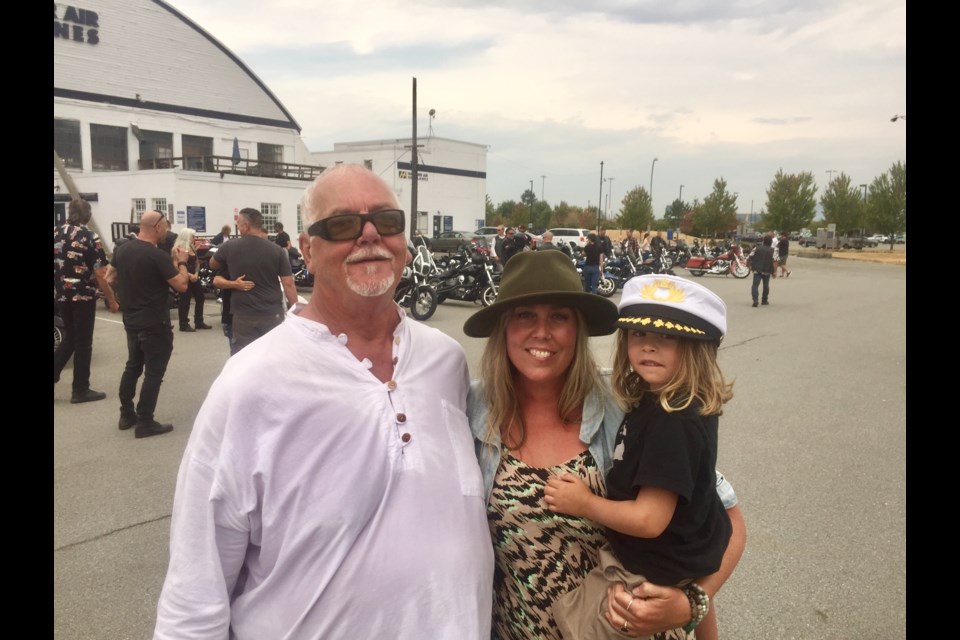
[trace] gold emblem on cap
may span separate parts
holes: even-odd
[[[679,288],[676,282],[668,280],[655,280],[651,283],[643,286],[639,293],[640,297],[660,302],[664,302],[681,303],[685,301],[686,295],[683,289]]]
[[[643,326],[652,325],[656,328],[665,328],[671,330],[699,335],[708,335],[705,331],[701,329],[659,318],[647,317],[621,317],[618,322],[622,323],[635,324]]]

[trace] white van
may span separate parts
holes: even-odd
[[[585,246],[587,241],[587,236],[592,230],[579,228],[553,228],[549,230],[553,235],[553,243],[558,246],[572,242],[581,248]]]

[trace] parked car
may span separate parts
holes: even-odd
[[[592,230],[580,228],[553,228],[549,230],[553,235],[553,242],[557,247],[572,242],[582,249],[586,244],[587,236]]]
[[[816,236],[812,235],[803,236],[799,239],[798,244],[802,247],[816,247]]]
[[[870,242],[875,246],[885,244],[889,244],[889,238],[881,234],[873,234],[865,239]]]
[[[481,227],[474,232],[475,235],[479,235],[484,237],[489,245],[493,244],[494,240],[497,235],[497,227]]]
[[[895,234],[895,244],[905,244],[905,233]]]
[[[431,238],[432,250],[435,252],[444,252],[449,253],[456,252],[464,248],[470,249],[479,246],[487,246],[486,238],[473,232],[465,231],[449,231],[440,233],[437,237]]]

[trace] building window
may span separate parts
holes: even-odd
[[[277,222],[280,221],[280,203],[261,203],[262,224],[262,228],[269,233],[273,231]]]
[[[92,166],[93,171],[129,171],[127,139],[127,128],[95,124],[90,124],[90,131]]]
[[[137,136],[139,140],[139,169],[164,169],[172,167],[173,149],[173,134],[168,132],[141,130]]]
[[[302,205],[298,203],[296,213],[296,228],[298,236],[303,233],[303,228],[301,215],[302,209]]]
[[[132,200],[133,218],[134,222],[139,222],[140,217],[145,213],[146,209],[146,198],[135,198]]]
[[[66,168],[82,169],[80,124],[79,120],[73,120],[54,118],[54,147]]]
[[[213,152],[213,137],[182,135],[182,151],[184,167],[186,170],[199,171],[214,171]]]
[[[364,161],[363,159],[363,164],[366,169],[373,170],[373,160],[371,159],[365,159]]]
[[[279,176],[282,172],[280,165],[283,161],[283,149],[282,145],[278,145],[262,143],[257,143],[258,162],[261,176]]]
[[[152,209],[161,213],[166,217],[168,217],[167,202],[166,198],[152,198]]]

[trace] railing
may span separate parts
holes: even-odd
[[[310,165],[242,159],[235,164],[230,156],[184,156],[172,158],[140,159],[139,170],[179,168],[189,171],[195,171],[207,173],[218,173],[222,176],[227,174],[278,178],[295,180],[312,181],[323,171],[325,167]]]

